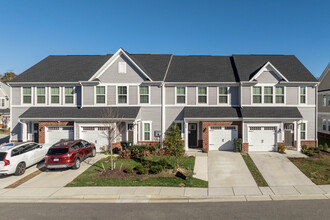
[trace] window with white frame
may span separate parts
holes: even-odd
[[[23,104],[30,104],[32,103],[31,88],[32,87],[23,87]]]
[[[121,74],[125,74],[126,72],[126,62],[119,62],[118,65],[118,72]]]
[[[328,96],[328,106],[330,106],[330,93]]]
[[[177,126],[182,134],[183,131],[182,129],[183,127],[183,122],[181,121],[174,121],[171,126],[177,125]]]
[[[144,141],[150,141],[151,139],[151,124],[148,122],[144,122],[146,123],[143,123],[144,129],[143,127],[144,131]]]
[[[306,138],[306,123],[304,123],[306,122],[302,123],[301,122],[300,129],[301,140],[305,140]]]
[[[327,121],[328,120],[324,119],[322,121],[322,130],[326,131],[327,129]]]
[[[322,97],[322,105],[325,106],[327,105],[327,97],[328,96],[324,95]]]
[[[72,87],[65,87],[65,103],[68,104],[73,104],[74,102],[74,88]]]
[[[301,86],[300,89],[300,103],[302,104],[306,104],[306,87],[305,86]]]
[[[37,104],[45,104],[46,102],[46,96],[45,87],[37,87]]]
[[[184,87],[176,87],[176,103],[181,104],[185,104],[186,100],[186,88]]]
[[[5,99],[3,97],[1,100],[1,107],[5,107]]]
[[[221,87],[217,88],[219,89],[219,104],[227,104],[228,102],[228,87]]]
[[[121,104],[127,104],[127,86],[118,86],[118,103]]]
[[[198,87],[198,104],[207,104],[207,87]]]
[[[265,86],[264,89],[264,103],[270,104],[268,103],[273,103],[273,87],[271,86]]]
[[[253,103],[262,103],[262,96],[261,91],[262,93],[262,87],[258,86],[254,86],[253,89]]]
[[[96,86],[96,103],[99,104],[105,104],[106,99],[105,96],[105,86]]]
[[[145,104],[149,103],[149,86],[140,86],[140,91],[139,89],[140,95],[140,103]]]
[[[284,102],[284,87],[282,86],[277,86],[275,87],[276,93],[275,100],[277,104],[283,104]]]
[[[60,102],[60,91],[59,87],[51,87],[51,104],[59,104]]]

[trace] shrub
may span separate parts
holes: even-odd
[[[319,150],[323,150],[324,148],[324,146],[320,144],[318,147]]]
[[[148,174],[148,170],[141,165],[143,164],[139,164],[133,169],[136,169],[137,170],[139,174]]]
[[[150,171],[151,173],[156,174],[157,174],[163,171],[163,167],[160,165],[154,165],[156,166],[151,166]]]
[[[281,153],[284,153],[286,149],[287,148],[283,145],[285,144],[281,144],[279,147],[278,151]]]
[[[144,168],[149,169],[150,169],[152,165],[152,161],[146,160],[142,160],[142,164]]]
[[[323,147],[323,150],[328,151],[329,147],[327,143],[325,143]]]
[[[305,151],[305,154],[309,156],[315,156],[316,154],[313,150],[309,149]]]
[[[125,172],[129,174],[133,173],[133,169],[130,167],[129,167],[125,169]]]
[[[158,163],[161,167],[162,166],[163,169],[173,169],[173,165],[169,163],[166,159],[163,158],[159,160]]]
[[[302,148],[302,150],[303,152],[307,150],[307,145],[303,145]]]
[[[130,159],[131,157],[131,151],[128,149],[126,149],[120,152],[120,157],[126,159]]]

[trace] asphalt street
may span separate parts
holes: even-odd
[[[278,201],[256,202],[231,202],[209,203],[143,203],[139,204],[125,203],[120,204],[108,203],[91,203],[87,204],[59,203],[45,203],[41,204],[35,203],[0,203],[0,208],[1,212],[0,219],[63,219],[67,218],[72,219],[246,219],[300,219],[329,219],[330,213],[330,200],[313,200],[303,201],[299,201]]]

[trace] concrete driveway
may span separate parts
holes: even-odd
[[[240,153],[237,153],[225,151],[210,151],[208,154],[208,170],[209,188],[216,187],[238,187],[242,186],[247,187],[253,186],[254,187],[258,187],[254,179],[244,161]]]
[[[276,152],[249,152],[250,156],[265,179],[269,186],[291,186],[296,185],[294,186],[301,185],[316,185],[312,181],[303,174],[288,158],[281,154]]]

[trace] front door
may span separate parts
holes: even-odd
[[[188,126],[188,146],[192,148],[196,148],[197,146],[197,123],[189,123]]]
[[[129,124],[127,125],[128,133],[128,142],[129,142],[133,143],[134,137],[134,125],[133,124]]]
[[[34,126],[33,131],[33,141],[37,143],[39,143],[39,137],[38,132],[39,128],[38,123],[34,123],[33,126]]]
[[[285,124],[284,127],[284,145],[287,146],[294,146],[294,128],[293,124]]]

